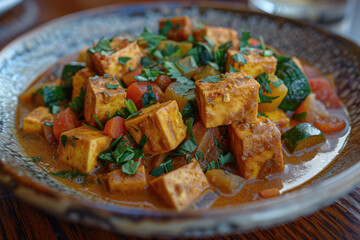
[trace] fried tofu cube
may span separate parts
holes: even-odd
[[[109,148],[111,143],[111,138],[105,135],[103,135],[101,131],[94,130],[86,126],[82,126],[62,133],[60,138],[61,140],[57,150],[58,158],[59,161],[76,169],[81,172],[85,173],[89,173],[98,166],[97,157],[98,159],[99,154]],[[66,138],[65,144],[61,141]]]
[[[253,121],[245,123],[235,123],[229,126],[230,145],[235,156],[240,175],[241,176],[246,179],[252,179],[254,178],[263,179],[270,174],[281,172],[284,168],[281,141],[281,134],[275,124],[265,117],[260,117]]]
[[[93,77],[95,74],[90,68],[86,67],[77,72],[73,77],[73,83],[72,98],[74,98],[80,96],[81,90],[86,91],[87,85],[90,77]]]
[[[165,203],[170,207],[180,211],[187,207],[199,197],[200,197],[204,190],[208,187],[209,183],[198,162],[195,160],[188,164],[170,172],[163,175],[153,180],[149,184],[150,186]]]
[[[232,194],[236,192],[240,191],[246,180],[237,175],[235,175],[221,169],[212,169],[207,171],[206,172],[206,176],[210,184],[221,192],[225,193],[226,194]]]
[[[159,27],[160,31],[165,27],[171,27],[171,28],[166,34],[167,38],[172,40],[179,41],[184,41],[188,40],[188,39],[192,33],[192,24],[190,18],[185,16],[180,16],[182,17],[175,17],[168,19],[161,19],[159,22]]]
[[[109,55],[103,54],[99,52],[92,54],[91,53],[89,57],[91,63],[89,63],[97,73],[101,75],[106,74],[110,74],[111,76],[115,76],[121,79],[122,75],[128,72],[130,68],[135,69],[140,66],[141,58],[145,55],[142,49],[138,45],[135,40],[135,42],[131,43],[124,47],[118,50],[115,48],[116,51]],[[119,60],[119,58],[131,58],[123,65]]]
[[[112,116],[117,110],[120,110],[125,107],[126,90],[121,87],[117,81],[110,77],[107,78],[103,77],[98,77],[98,78],[90,80],[86,91],[84,106],[84,116],[87,123],[92,126],[98,126],[94,116],[95,115],[100,121],[103,125],[108,120],[108,116]]]
[[[113,171],[107,174],[107,179],[108,187],[111,192],[116,191],[117,191],[123,194],[130,194],[144,191],[147,185],[146,174],[144,165],[140,165],[137,170],[135,175],[130,175],[123,173],[121,169]]]
[[[197,42],[206,42],[206,41],[205,37],[212,41],[215,46],[219,46],[228,42],[232,42],[232,49],[237,49],[239,43],[238,34],[235,30],[231,28],[215,27],[205,27],[205,28],[194,31],[194,37]]]
[[[142,113],[130,119],[125,122],[126,129],[128,130],[138,144],[144,135],[147,137],[147,141],[144,147],[144,152],[155,155],[170,151],[174,149],[185,139],[187,131],[177,104],[175,100],[171,100],[161,104],[155,104],[142,109]]]
[[[290,124],[290,120],[284,112],[285,111],[279,110],[273,110],[275,111],[264,112],[264,115],[278,127],[281,132],[284,129],[288,128]]]
[[[40,135],[43,131],[42,129],[45,122],[53,122],[53,115],[49,112],[49,108],[42,106],[40,106],[35,109],[26,116],[23,120],[23,131],[29,133],[40,133]]]
[[[264,72],[270,75],[274,75],[276,70],[277,60],[274,56],[270,56],[266,57],[262,55],[263,50],[257,49],[252,50],[254,51],[247,51],[248,54],[235,50],[228,50],[228,53],[226,61],[226,71],[230,71],[230,65],[236,70],[242,71],[251,76],[255,78],[259,76],[260,74]],[[237,62],[232,58],[237,54],[242,54],[246,60],[246,64],[242,65],[244,64]]]
[[[256,118],[258,111],[258,105],[259,83],[254,79],[243,72],[238,72],[236,73],[228,73],[224,75],[219,75],[222,79],[217,82],[208,82],[200,80],[196,82],[196,98],[198,105],[200,117],[205,126],[208,128],[216,127],[222,125],[228,125],[236,122],[252,120]]]

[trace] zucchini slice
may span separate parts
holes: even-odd
[[[283,146],[291,153],[293,153],[301,150],[305,148],[309,148],[326,141],[325,137],[322,132],[312,125],[313,124],[307,123],[302,123],[300,124],[295,126],[287,131],[283,133],[281,137]]]

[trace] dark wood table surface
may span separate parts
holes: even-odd
[[[360,239],[360,185],[354,191],[340,199],[328,207],[323,208],[309,216],[302,217],[293,222],[277,226],[267,229],[261,229],[243,234],[236,234],[229,236],[223,236],[218,238],[225,239]],[[109,240],[113,239],[134,238],[126,236],[119,235],[96,228],[92,228],[72,223],[62,219],[50,215],[29,205],[25,202],[18,199],[3,186],[0,185],[0,240],[13,239],[105,239]],[[25,0],[22,4],[16,7],[4,15],[0,17],[0,49],[17,36],[22,33],[52,19],[68,14],[86,9],[108,4],[121,3],[133,3],[135,1],[97,0]],[[235,1],[238,3],[243,3],[247,1]]]

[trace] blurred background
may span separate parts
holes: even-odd
[[[360,45],[360,0],[221,0],[224,5],[234,6],[256,10],[293,18],[303,19],[320,25],[325,28],[327,28],[355,41]],[[132,0],[37,0],[0,0],[0,49],[12,40],[21,34],[41,24],[62,16],[76,12],[97,7],[114,4],[133,4],[137,2],[145,2],[151,4],[152,0],[144,0],[140,1]],[[212,0],[204,2],[211,4]],[[196,3],[197,1],[189,1]]]

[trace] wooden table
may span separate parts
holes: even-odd
[[[360,239],[360,185],[352,193],[338,200],[333,204],[320,210],[309,216],[300,218],[294,222],[274,227],[270,229],[263,229],[247,233],[220,237],[226,239],[337,239]],[[109,240],[114,239],[127,238],[127,237],[111,233],[100,229],[87,227],[71,223],[66,221],[49,215],[44,212],[32,207],[25,202],[18,199],[4,187],[0,185],[0,239],[105,239]],[[24,3],[18,6],[0,18],[0,49],[8,42],[21,33],[49,20],[74,12],[103,5],[118,3],[121,1],[111,0],[34,0],[25,0]],[[135,2],[126,0],[121,2]]]

